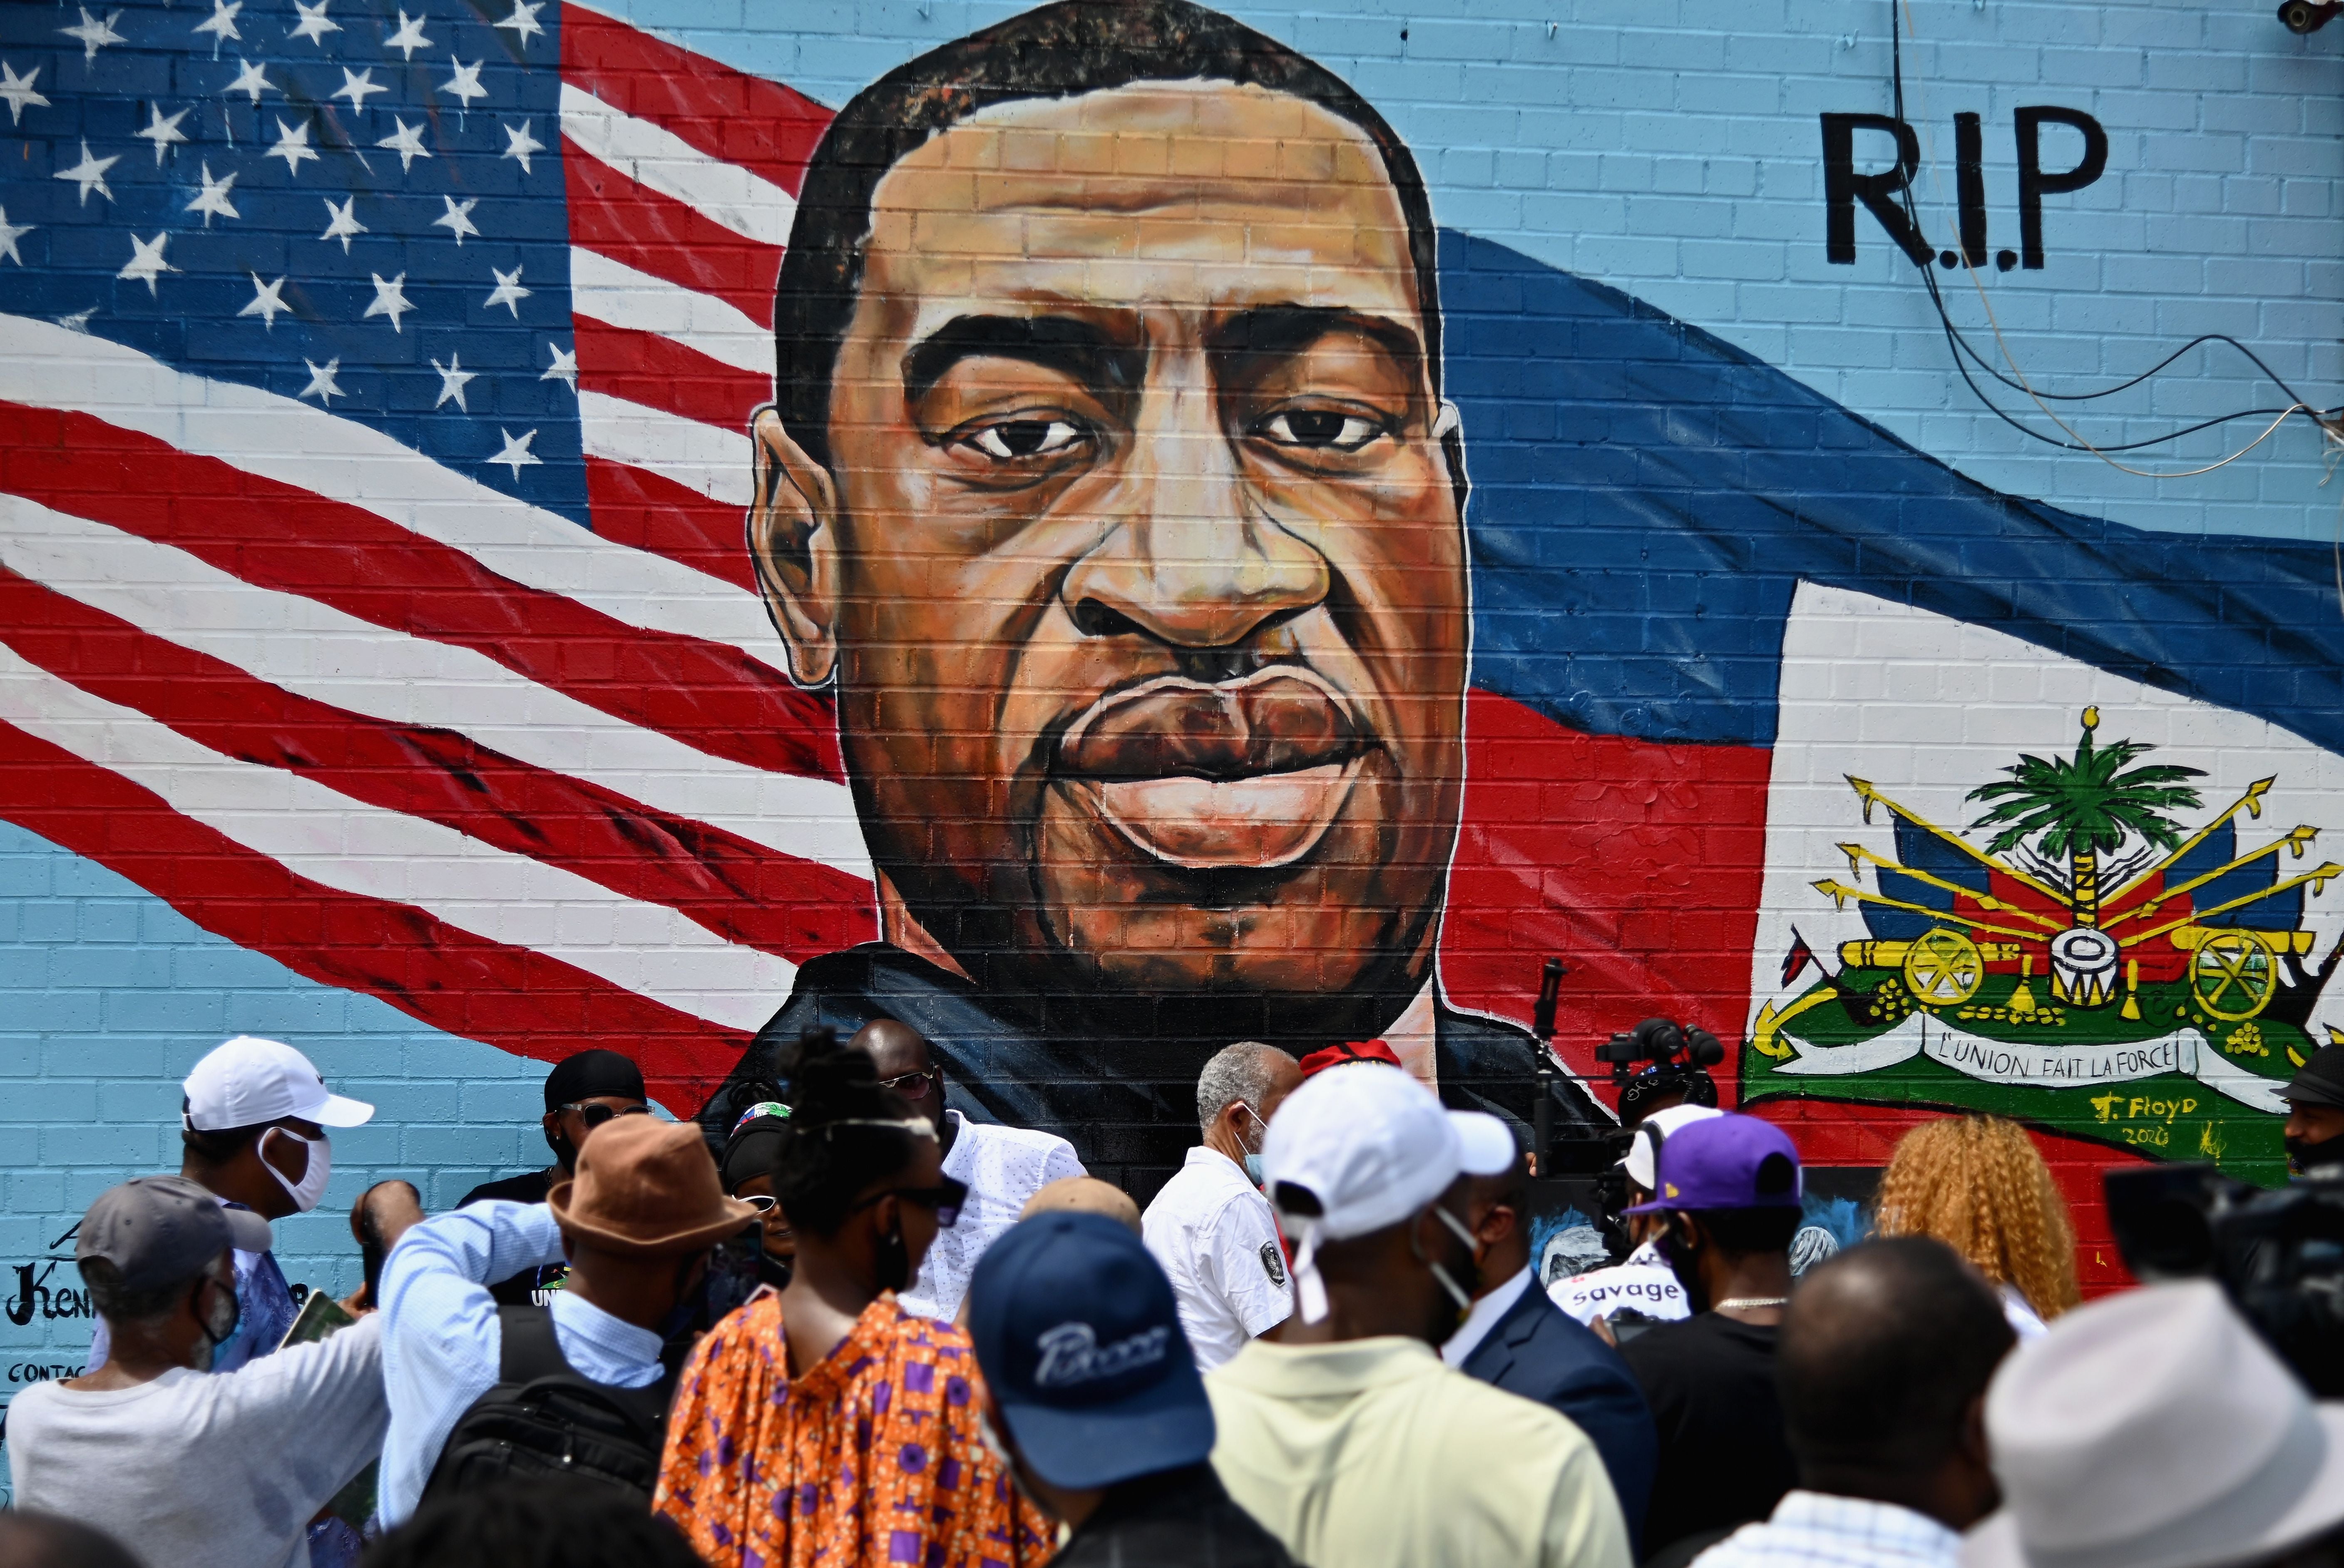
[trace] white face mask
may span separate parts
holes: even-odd
[[[331,1173],[330,1141],[323,1136],[312,1140],[283,1128],[272,1128],[263,1138],[282,1137],[308,1146],[308,1162],[302,1179],[297,1184],[288,1180],[263,1153],[262,1164],[293,1200],[298,1212],[311,1212],[323,1199]]]

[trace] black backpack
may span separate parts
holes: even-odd
[[[425,1487],[423,1502],[466,1492],[505,1480],[571,1475],[621,1489],[647,1507],[657,1479],[672,1381],[666,1379],[641,1390],[591,1382],[570,1366],[560,1349],[549,1307],[505,1305],[499,1308],[501,1334],[500,1381],[459,1417]]]

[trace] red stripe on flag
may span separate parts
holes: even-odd
[[[1558,1047],[1574,1072],[1593,1071],[1592,1047],[1645,1017],[1665,1016],[1738,1041],[1747,1015],[1752,952],[1762,885],[1770,754],[1760,748],[1665,744],[1574,732],[1511,700],[1477,690],[1469,694],[1467,786],[1440,954],[1444,991],[1456,1004],[1528,1022],[1543,957],[1559,955],[1569,968],[1558,1013]],[[1721,1074],[1730,1104],[1733,1074]]]
[[[743,511],[654,473],[589,455],[585,460],[589,500],[600,535],[665,557],[755,591],[754,574],[743,544]]]
[[[328,888],[184,815],[140,785],[5,723],[0,723],[0,816],[108,868],[163,900],[206,930],[268,956],[313,981],[372,996],[429,1026],[524,1056],[551,1061],[621,1038],[642,1067],[655,1095],[683,1114],[722,1081],[748,1036],[665,1007],[545,956],[462,932],[416,908]]]
[[[576,5],[562,7],[561,43],[562,78],[622,112],[654,124],[713,157],[751,169],[795,196],[801,187],[806,162],[833,116],[828,108],[786,86],[741,72]]]
[[[500,849],[566,870],[625,896],[673,908],[725,939],[800,961],[873,938],[870,885],[825,865],[788,856],[715,827],[651,809],[606,788],[510,758],[447,730],[385,723],[286,691],[212,656],[184,647],[0,568],[0,640],[40,667],[108,702],[136,710],[223,755],[299,774],[364,804],[441,824]]]
[[[581,372],[581,387],[728,430],[746,430],[756,410],[772,400],[772,377],[727,365],[668,337],[611,326],[584,316],[573,317],[574,338]],[[735,508],[731,553],[741,557],[741,514]],[[751,460],[744,440],[742,461]],[[605,532],[596,514],[597,532]]]
[[[843,776],[829,703],[732,647],[629,626],[556,593],[530,589],[493,573],[460,551],[431,541],[364,511],[201,457],[87,415],[0,402],[0,489],[177,547],[255,584],[308,597],[382,627],[473,650],[540,683],[615,717],[669,735],[710,754],[772,772],[836,780]]]
[[[571,243],[687,289],[721,298],[760,326],[769,325],[783,250],[745,238],[682,202],[638,184],[564,140],[563,167]]]

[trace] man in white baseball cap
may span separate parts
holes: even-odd
[[[1295,1090],[1271,1122],[1262,1154],[1266,1184],[1283,1231],[1295,1245],[1296,1314],[1207,1378],[1218,1432],[1212,1461],[1228,1492],[1300,1562],[1369,1568],[1453,1562],[1488,1568],[1627,1568],[1629,1540],[1615,1495],[1593,1443],[1562,1415],[1447,1368],[1435,1349],[1457,1329],[1475,1293],[1474,1237],[1464,1222],[1470,1178],[1507,1171],[1519,1153],[1505,1124],[1483,1113],[1450,1111],[1402,1069],[1363,1062],[1318,1075]]]
[[[373,1116],[373,1107],[330,1093],[315,1067],[298,1051],[279,1042],[240,1035],[205,1055],[183,1082],[181,1174],[232,1208],[248,1209],[269,1221],[314,1209],[322,1198],[330,1174],[330,1148],[325,1128],[361,1126]],[[296,1313],[289,1289],[270,1250],[237,1248],[234,1255],[240,1328],[213,1356],[212,1371],[228,1371],[276,1348]],[[92,1371],[106,1361],[109,1336],[101,1319],[87,1360]]]
[[[1608,1322],[1616,1313],[1630,1312],[1652,1320],[1679,1320],[1690,1316],[1690,1304],[1681,1283],[1656,1247],[1656,1238],[1667,1228],[1663,1216],[1630,1214],[1624,1220],[1633,1249],[1620,1263],[1554,1281],[1548,1290],[1556,1305],[1581,1323]],[[1657,1189],[1656,1159],[1668,1137],[1688,1125],[1723,1115],[1714,1108],[1681,1104],[1647,1114],[1637,1125],[1626,1155],[1616,1164],[1625,1181],[1627,1204],[1632,1207],[1648,1202]]]
[[[1985,1433],[2006,1505],[1965,1541],[1962,1568],[2326,1568],[2344,1562],[2344,1403],[2316,1403],[2211,1281],[2157,1283],[2095,1302],[2060,1316],[2044,1337],[2024,1343],[1995,1373],[1985,1401]]]
[[[200,1059],[183,1082],[181,1176],[207,1190],[230,1209],[248,1209],[268,1221],[314,1209],[322,1199],[330,1175],[330,1147],[326,1128],[360,1126],[374,1116],[373,1106],[330,1093],[316,1067],[298,1049],[274,1040],[239,1035],[220,1044]],[[239,1243],[232,1251],[238,1327],[211,1355],[210,1371],[230,1372],[277,1349],[298,1312],[288,1284],[268,1246],[249,1249]],[[330,1517],[312,1527],[309,1544],[318,1568],[348,1568],[354,1563],[360,1543],[354,1530]],[[101,1315],[87,1355],[87,1371],[95,1374],[111,1355],[111,1330]],[[420,1215],[410,1200],[410,1219]]]

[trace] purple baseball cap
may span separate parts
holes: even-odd
[[[1657,1163],[1658,1184],[1653,1200],[1625,1209],[1628,1214],[1801,1206],[1803,1184],[1798,1153],[1791,1139],[1775,1126],[1747,1115],[1728,1114],[1682,1126],[1662,1145]]]

